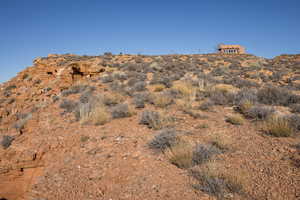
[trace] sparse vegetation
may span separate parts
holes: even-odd
[[[291,104],[299,103],[300,101],[300,96],[293,94],[292,93],[292,92],[286,89],[281,88],[272,86],[268,86],[258,90],[258,91],[257,95],[260,102],[265,104],[274,105],[279,105],[288,106]]]
[[[119,104],[111,108],[111,114],[113,118],[123,118],[132,116],[134,114],[132,110],[131,110],[127,104]]]
[[[140,124],[147,125],[149,129],[150,128],[155,130],[162,129],[162,128],[170,126],[172,124],[172,120],[171,118],[164,115],[158,112],[154,111],[149,111],[145,110],[147,111],[143,111],[141,116],[140,119]]]
[[[113,106],[121,103],[124,102],[124,98],[121,94],[115,93],[108,93],[104,94],[105,95],[99,97],[99,100],[103,103],[108,106]]]
[[[207,111],[211,110],[214,105],[215,105],[213,101],[209,100],[206,101],[200,104],[200,106],[198,107],[200,110]]]
[[[212,145],[216,147],[222,151],[223,152],[225,152],[231,148],[232,141],[229,137],[224,134],[218,133],[220,134],[215,135],[212,139],[211,141],[211,145]]]
[[[155,92],[159,92],[163,91],[166,87],[165,85],[161,84],[156,84],[152,86],[153,91]]]
[[[154,105],[158,107],[163,108],[173,103],[173,99],[171,98],[172,97],[163,93],[159,93],[161,94],[153,94],[150,96],[150,100]]]
[[[165,156],[169,159],[170,162],[180,168],[188,168],[192,166],[193,166],[193,145],[189,142],[179,138],[177,138],[175,144],[173,144],[164,151]]]
[[[174,129],[166,128],[168,129],[165,129],[158,131],[153,139],[148,144],[151,149],[155,149],[158,150],[163,151],[167,148],[170,148],[171,146],[176,144],[177,142],[178,131],[177,131]]]
[[[175,83],[172,88],[173,89],[176,91],[178,91],[182,96],[182,97],[187,99],[194,100],[196,97],[196,88],[191,84],[192,83],[179,81]]]
[[[265,132],[273,136],[278,137],[287,137],[292,135],[293,131],[293,129],[287,119],[283,117],[274,116],[269,118],[268,118],[265,123],[263,128]]]
[[[14,128],[19,131],[23,129],[29,119],[30,120],[32,118],[32,114],[30,113],[26,114],[22,115],[23,116],[19,118],[17,122],[13,125]]]
[[[62,91],[62,93],[61,93],[63,97],[66,97],[72,94],[76,94],[84,92],[86,90],[92,91],[96,89],[87,85],[79,85],[81,84],[77,85],[71,86],[72,87],[66,90]]]
[[[189,171],[191,176],[199,183],[192,185],[196,189],[214,196],[218,199],[224,199],[228,198],[229,194],[239,194],[245,196],[243,187],[247,182],[244,174],[240,173],[230,173],[212,162],[202,169],[194,169]]]
[[[7,149],[9,146],[10,148],[10,146],[14,140],[14,137],[6,135],[5,135],[2,137],[1,144],[4,149]]]
[[[101,103],[91,104],[88,103],[84,104],[80,104],[79,109],[79,119],[81,124],[85,124],[90,123],[94,125],[102,125],[110,121],[111,117],[111,115],[108,111],[106,107]]]
[[[70,113],[76,110],[78,106],[78,103],[71,100],[63,99],[59,106],[62,110],[63,108],[65,113]]]
[[[223,152],[215,146],[211,145],[209,145],[197,144],[193,152],[193,163],[198,164],[203,164],[203,163],[208,161],[215,155],[220,154]]]
[[[244,122],[244,118],[241,116],[237,114],[234,114],[226,116],[226,122],[228,122],[234,125],[242,125]]]
[[[246,117],[251,118],[257,120],[262,120],[266,119],[271,116],[274,112],[275,111],[272,107],[264,106],[256,105],[258,106],[252,106],[248,109],[244,108]]]

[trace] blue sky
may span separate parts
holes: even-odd
[[[108,51],[115,53],[121,52],[134,54],[138,53],[147,54],[192,53],[208,53],[213,52],[215,47],[218,43],[241,44],[245,46],[248,52],[256,55],[270,58],[280,54],[287,53],[291,54],[300,53],[300,0],[184,0],[106,0],[0,0],[0,82],[6,81],[16,75],[16,73],[31,65],[34,58],[40,56],[45,56],[50,53],[69,53],[93,55],[98,55]]]

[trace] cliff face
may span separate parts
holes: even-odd
[[[168,55],[158,56],[126,55],[80,56],[70,54],[62,55],[54,54],[44,58],[36,58],[32,65],[7,82],[0,85],[0,198],[11,199],[197,199],[225,198],[242,199],[297,199],[300,189],[297,183],[300,176],[299,166],[300,160],[299,136],[300,122],[299,111],[300,99],[299,95],[300,83],[300,55],[284,55],[269,59],[260,58],[252,55],[221,55],[217,54],[199,55]],[[266,115],[283,117],[290,127],[288,135],[275,135],[293,137],[274,137],[274,133],[265,130],[264,124],[268,122]],[[217,176],[219,191],[212,191],[199,174],[211,170],[212,165],[224,174]],[[234,180],[240,190],[234,191],[222,183]],[[182,141],[179,152],[177,143],[172,143],[173,139]],[[238,115],[243,122],[236,122],[232,117]]]

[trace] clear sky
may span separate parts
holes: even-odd
[[[214,51],[215,46],[219,43],[244,45],[249,53],[269,58],[280,54],[287,53],[291,54],[300,53],[300,0],[156,0],[0,0],[0,82],[6,81],[16,75],[16,73],[31,65],[34,58],[40,56],[46,56],[50,53],[69,53],[93,55],[98,55],[108,51],[113,53],[148,54],[191,53],[209,53]]]

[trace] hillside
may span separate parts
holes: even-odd
[[[0,98],[0,199],[15,200],[27,199],[32,200],[110,199],[114,200],[151,199],[249,199],[291,200],[300,198],[300,55],[282,55],[269,60],[251,55],[220,55],[216,54],[196,55],[169,55],[155,56],[133,55],[114,55],[107,53],[101,56],[55,55],[35,59],[32,66],[19,73],[16,77],[1,85]]]

